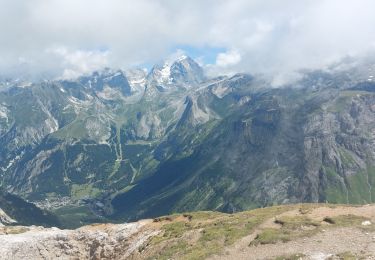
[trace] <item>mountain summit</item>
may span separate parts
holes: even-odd
[[[165,87],[176,84],[183,85],[192,85],[197,84],[202,82],[205,78],[203,70],[194,60],[187,56],[184,55],[173,61],[165,61],[164,63],[156,65],[152,68],[148,76],[148,79],[155,84],[159,86]]]

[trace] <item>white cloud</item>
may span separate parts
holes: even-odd
[[[63,47],[59,47],[57,48],[47,50],[47,53],[51,53],[61,57],[61,61],[63,68],[63,72],[61,77],[64,79],[70,79],[75,78],[80,75],[89,73],[93,71],[98,70],[107,66],[109,66],[108,62],[108,58],[109,51],[87,51],[79,50],[69,51]]]
[[[323,66],[344,56],[361,54],[375,48],[375,2],[371,0],[286,0],[282,1],[276,0],[204,0],[179,1],[171,0],[47,0],[0,0],[0,74],[15,74],[24,73],[35,77],[46,76],[71,76],[104,66],[119,67],[129,67],[145,63],[152,63],[169,56],[175,46],[218,47],[229,50],[218,55],[216,64],[208,66],[217,73],[231,71],[243,71],[273,75],[289,75],[301,68],[315,68]],[[51,51],[57,47],[65,49],[67,53],[63,55]]]
[[[216,65],[220,67],[226,67],[238,64],[241,60],[241,56],[238,51],[234,50],[231,50],[223,53],[219,53],[217,56],[216,61]]]

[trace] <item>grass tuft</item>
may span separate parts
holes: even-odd
[[[303,216],[296,217],[284,217],[276,219],[275,223],[282,225],[280,229],[268,228],[264,229],[260,234],[258,234],[254,241],[251,242],[250,245],[267,244],[273,244],[279,242],[287,242],[297,238],[314,235],[319,231],[318,227],[320,226],[320,223],[314,221],[307,217]]]

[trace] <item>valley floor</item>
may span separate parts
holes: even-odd
[[[82,227],[75,230],[62,230],[55,228],[9,226],[0,227],[0,259],[7,259],[177,259],[263,259],[375,259],[375,205],[353,206],[322,204],[298,204],[273,207],[231,214],[226,214],[214,212],[199,212],[168,216],[126,224],[96,224]]]

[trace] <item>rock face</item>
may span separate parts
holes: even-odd
[[[151,236],[157,235],[158,231],[148,231],[140,232],[144,224],[139,222],[137,223],[113,225],[109,224],[84,227],[76,230],[61,230],[57,228],[25,227],[16,227],[5,229],[7,231],[19,232],[19,234],[0,234],[0,259],[53,259],[57,258],[62,259],[126,259]]]
[[[238,73],[232,77],[207,78],[198,64],[186,56],[154,67],[146,76],[145,70],[119,71],[106,70],[71,81],[51,81],[24,86],[14,85],[0,90],[0,184],[3,188],[43,207],[57,212],[66,225],[78,226],[107,218],[111,219],[132,220],[175,212],[208,209],[230,212],[276,204],[299,202],[374,203],[375,169],[375,86],[370,77],[372,62],[306,73],[302,79],[294,84],[275,89],[263,78]]]
[[[305,190],[307,198],[313,201],[333,201],[341,203],[351,203],[355,202],[364,203],[368,203],[373,202],[374,191],[372,189],[375,175],[373,169],[374,151],[374,109],[375,101],[372,94],[361,93],[355,92],[340,93],[332,104],[328,103],[321,110],[309,116],[303,129],[304,137],[304,157],[305,163],[304,168],[305,172],[304,177],[308,184],[309,190]],[[359,186],[363,187],[358,190]]]

